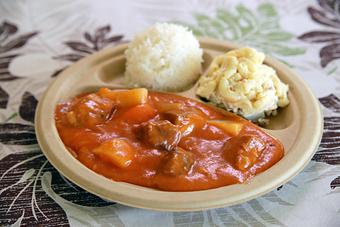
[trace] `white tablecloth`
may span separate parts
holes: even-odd
[[[24,0],[4,1],[0,2],[0,225],[35,226],[39,224],[47,226],[245,226],[340,226],[340,99],[340,0],[290,0],[270,1],[253,0],[245,1],[199,0],[174,1],[140,0],[119,1],[61,0],[50,1],[38,0]],[[50,165],[39,149],[34,133],[34,111],[37,103],[43,92],[59,71],[81,58],[107,46],[118,44],[132,39],[134,34],[157,22],[174,22],[189,26],[198,36],[209,36],[224,40],[231,40],[258,48],[288,64],[305,80],[322,103],[325,119],[325,133],[319,150],[309,165],[293,180],[279,188],[261,197],[239,205],[201,212],[172,213],[168,212],[156,212],[133,208],[108,202],[90,194],[69,182]]]

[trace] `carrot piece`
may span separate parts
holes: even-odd
[[[151,105],[147,104],[141,104],[143,105],[138,105],[128,109],[121,113],[116,119],[117,119],[129,122],[130,123],[136,123],[134,124],[141,123],[147,121],[155,116],[157,112]]]
[[[93,150],[94,154],[98,155],[102,160],[113,164],[118,167],[122,168],[126,168],[130,165],[134,158],[134,151],[132,147],[130,146],[128,142],[123,139],[116,138],[111,140],[106,141],[103,143],[98,147]]]

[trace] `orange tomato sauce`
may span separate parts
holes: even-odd
[[[148,91],[144,89],[122,90],[112,90],[103,87],[98,92],[78,96],[57,105],[55,112],[55,119],[60,138],[73,156],[90,169],[112,180],[125,182],[166,191],[191,191],[208,189],[245,182],[255,175],[268,169],[283,157],[284,151],[282,144],[276,139],[267,134],[257,126],[242,118],[226,111],[200,102],[173,94]]]

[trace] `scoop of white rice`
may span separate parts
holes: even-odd
[[[195,82],[198,78],[201,72],[201,65],[203,52],[199,45],[198,41],[191,32],[185,27],[178,25],[166,23],[157,23],[142,33],[137,35],[129,45],[125,53],[126,59],[126,66],[125,79],[128,84],[134,86],[140,86],[160,90],[183,90]]]

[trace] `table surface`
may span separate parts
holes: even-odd
[[[340,0],[291,0],[269,1],[251,0],[247,1],[197,0],[182,1],[178,0],[138,0],[123,1],[57,0],[53,1],[35,0],[30,1],[19,0],[15,1],[0,1],[0,225],[31,226],[41,225],[48,226],[222,226],[340,226],[340,19]],[[288,183],[261,197],[239,205],[200,212],[186,212],[178,213],[150,211],[128,207],[103,200],[83,190],[70,182],[57,172],[41,153],[34,134],[34,114],[37,103],[43,92],[61,70],[81,58],[106,47],[116,45],[132,39],[134,34],[157,22],[163,21],[179,23],[190,27],[196,35],[212,37],[223,40],[230,40],[255,47],[275,57],[289,65],[306,81],[320,101],[324,116],[324,133],[320,147],[310,163],[300,174]]]

